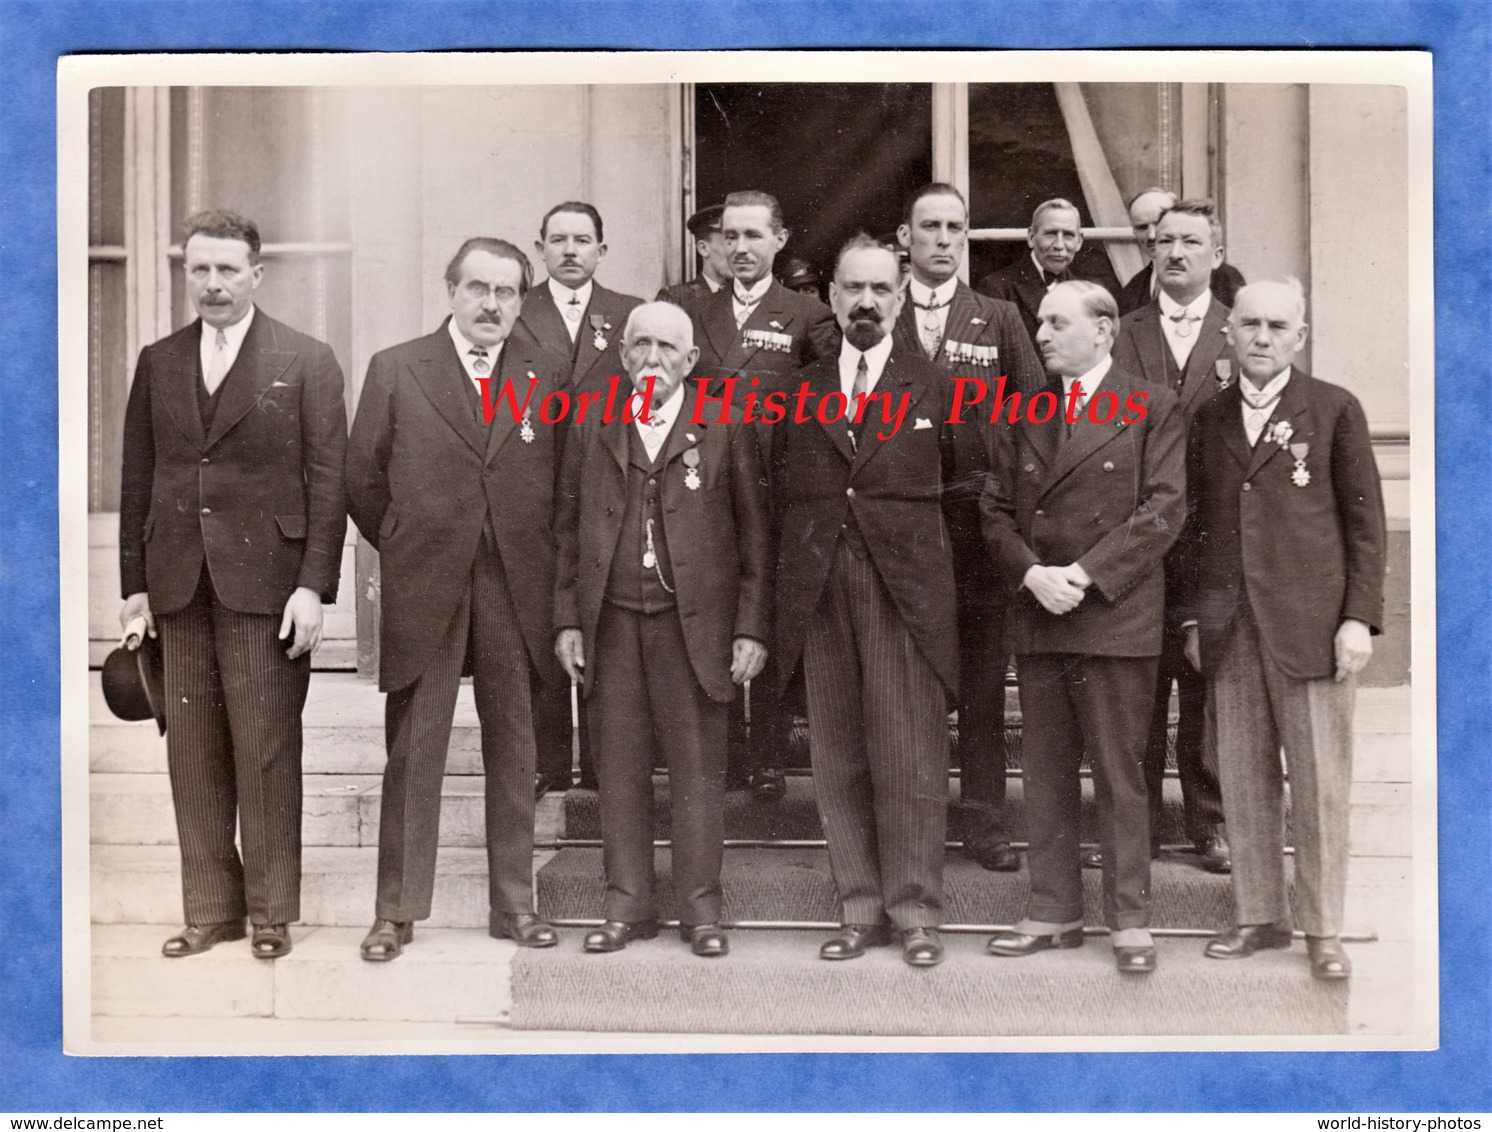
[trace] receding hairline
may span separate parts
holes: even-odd
[[[639,315],[654,314],[662,315],[677,322],[682,329],[682,340],[685,349],[692,348],[694,344],[693,323],[688,313],[675,303],[661,300],[639,304],[629,312],[623,328],[623,341],[631,341],[635,321]]]
[[[1240,308],[1245,300],[1250,297],[1250,293],[1278,293],[1289,303],[1292,316],[1301,325],[1306,325],[1306,299],[1303,287],[1299,280],[1292,276],[1276,280],[1261,280],[1246,284],[1237,291],[1230,317],[1230,321],[1236,320]]]
[[[1038,230],[1042,222],[1043,217],[1052,212],[1057,211],[1071,212],[1075,218],[1074,227],[1081,230],[1081,213],[1077,206],[1064,198],[1053,198],[1038,205],[1033,211],[1029,227],[1030,232]]]

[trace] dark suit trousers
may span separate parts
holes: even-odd
[[[1066,923],[1083,919],[1083,895],[1079,856],[1081,805],[1080,762],[1086,750],[1092,769],[1097,807],[1098,839],[1103,856],[1102,893],[1104,923],[1112,930],[1146,927],[1149,923],[1150,849],[1143,759],[1157,664],[1156,658],[1089,656],[1069,654],[1029,654],[1018,657],[1017,668],[1023,719],[1023,770],[1029,844],[1030,893],[1027,917],[1050,923]]]
[[[957,700],[959,740],[960,799],[963,839],[970,851],[988,850],[1011,840],[1005,816],[1006,779],[1005,696],[1006,654],[1002,646],[1003,601],[961,597],[959,612],[960,691]]]
[[[572,782],[574,757],[572,742],[571,688],[569,678],[562,673],[547,680],[536,681],[534,708],[537,769],[554,783],[565,784]],[[594,782],[594,770],[592,763],[586,714],[582,711],[579,724],[581,781],[588,785]]]
[[[309,687],[310,655],[286,659],[286,643],[278,639],[280,616],[238,613],[218,601],[205,565],[196,593],[186,608],[157,618],[163,654],[168,766],[181,850],[185,920],[195,925],[250,917],[255,924],[289,923],[298,920],[301,872],[302,744],[301,715]],[[235,826],[242,836],[242,860],[235,844]]]
[[[1173,679],[1177,685],[1179,713],[1176,749],[1177,765],[1182,789],[1187,837],[1200,846],[1220,831],[1224,821],[1215,742],[1206,729],[1206,679],[1184,658],[1185,639],[1168,632],[1164,637],[1145,759],[1145,774],[1149,797],[1151,837],[1158,842],[1160,836],[1170,694]]]
[[[807,631],[803,660],[807,692],[811,759],[817,801],[825,830],[827,849],[845,924],[876,924],[888,919],[898,928],[937,926],[941,921],[943,857],[947,816],[948,732],[945,688],[907,628],[870,560],[857,557],[841,538],[824,596]]]
[[[479,544],[467,591],[427,668],[411,686],[389,693],[386,700],[387,765],[384,774],[379,841],[377,917],[401,922],[427,919],[430,915],[438,840],[442,786],[463,660],[470,654],[482,747],[490,907],[493,912],[524,912],[533,910],[532,877],[535,754],[530,661],[500,559],[484,537]]]
[[[677,915],[683,925],[717,923],[720,919],[728,705],[709,699],[694,675],[677,610],[644,615],[606,603],[601,608],[593,659],[594,680],[587,707],[594,733],[603,739],[596,747],[595,764],[599,783],[606,893],[603,912],[607,919],[633,923],[657,918],[653,837],[654,815],[653,767],[659,755],[668,769],[671,801],[672,877]]]

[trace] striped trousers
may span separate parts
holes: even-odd
[[[249,917],[256,924],[289,923],[298,920],[301,870],[302,744],[301,715],[309,687],[310,655],[286,659],[287,642],[277,639],[281,616],[238,613],[218,601],[205,564],[197,591],[185,609],[156,618],[163,651],[168,767],[181,852],[184,913],[188,924],[206,924]],[[242,858],[235,842],[235,826],[242,841]]]
[[[941,922],[944,843],[947,819],[948,733],[945,687],[906,626],[869,559],[858,557],[841,539],[825,593],[805,637],[804,664],[814,785],[843,919],[846,924],[878,924],[888,919],[899,929],[936,926]]]

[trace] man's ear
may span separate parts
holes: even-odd
[[[603,243],[598,245],[598,262],[605,257],[607,250],[607,245]]]
[[[904,223],[898,226],[896,232],[898,243],[902,248],[910,248],[911,232],[910,226]]]

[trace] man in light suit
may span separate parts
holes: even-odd
[[[1153,186],[1142,191],[1129,200],[1128,211],[1137,246],[1146,258],[1146,265],[1116,294],[1121,318],[1155,300],[1161,287],[1155,271],[1157,223],[1166,211],[1176,206],[1179,197],[1168,190]],[[1237,268],[1224,261],[1213,271],[1209,286],[1213,295],[1222,306],[1231,307],[1234,295],[1244,284],[1244,278]]]
[[[967,209],[961,194],[952,185],[932,183],[911,193],[896,240],[908,252],[910,267],[909,295],[895,324],[895,349],[908,355],[919,351],[950,375],[980,378],[993,386],[1003,376],[1008,389],[1033,394],[1045,385],[1044,375],[1015,305],[978,294],[956,277],[967,247]],[[1006,594],[982,538],[977,494],[971,493],[948,510],[957,586],[960,651],[960,688],[957,700],[963,836],[966,852],[988,870],[1016,871],[1020,856],[1011,846],[1005,815],[1005,677],[1007,656],[1001,639]]]
[[[699,210],[689,217],[686,226],[693,240],[698,260],[698,271],[693,279],[661,289],[656,297],[660,301],[668,301],[683,308],[686,312],[691,311],[695,303],[731,285],[732,279],[729,256],[721,229],[721,219],[724,209],[723,205],[716,204]]]
[[[1184,519],[1184,422],[1174,393],[1121,370],[1109,356],[1119,319],[1112,295],[1095,283],[1074,281],[1057,285],[1042,302],[1038,343],[1048,370],[1062,381],[1028,405],[1021,425],[992,435],[993,451],[983,504],[992,553],[1018,594],[1006,612],[1007,643],[1016,656],[1024,725],[1023,769],[1029,828],[1030,893],[1024,921],[992,937],[987,950],[998,956],[1026,956],[1045,949],[1076,947],[1083,943],[1083,893],[1078,855],[1081,805],[1079,766],[1085,752],[1092,766],[1103,864],[1103,911],[1120,973],[1143,974],[1155,970],[1156,952],[1149,932],[1150,858],[1143,755],[1161,638],[1165,586],[1161,561]]]
[[[720,222],[733,277],[732,285],[690,307],[699,357],[691,377],[709,379],[723,395],[723,382],[734,378],[734,396],[739,399],[752,392],[762,393],[779,379],[795,373],[804,364],[833,350],[835,334],[833,314],[816,296],[788,289],[773,276],[773,266],[790,235],[778,200],[769,194],[752,190],[729,193]],[[775,662],[765,678],[751,685],[751,729],[747,736],[743,710],[732,714],[730,774],[734,781],[746,780],[757,800],[765,802],[782,798],[786,789],[780,763],[792,719],[770,690],[778,684]],[[759,440],[767,446],[770,429],[758,424]]]
[[[820,359],[789,380],[795,389],[807,382],[814,420],[779,425],[773,435],[774,525],[778,531],[776,647],[784,683],[801,663],[807,688],[810,750],[815,788],[844,925],[819,951],[824,960],[852,959],[900,934],[903,958],[913,966],[935,966],[944,956],[936,926],[940,923],[948,763],[947,700],[958,688],[959,652],[955,574],[944,515],[945,500],[979,477],[982,452],[975,438],[950,422],[950,381],[918,351],[899,351],[891,334],[905,296],[895,252],[863,234],[846,243],[836,265],[830,300],[845,338],[838,356]],[[857,404],[867,409],[855,423]]]
[[[1212,202],[1199,199],[1177,202],[1158,222],[1154,261],[1162,281],[1158,299],[1123,317],[1119,339],[1114,351],[1115,365],[1177,393],[1187,425],[1201,408],[1235,378],[1226,336],[1228,310],[1209,289],[1223,255],[1222,228]],[[1145,764],[1150,805],[1152,853],[1158,855],[1171,685],[1176,682],[1179,708],[1176,759],[1184,800],[1186,830],[1203,868],[1216,872],[1228,872],[1229,856],[1213,739],[1205,733],[1206,682],[1183,657],[1185,637],[1177,614],[1181,563],[1189,551],[1190,536],[1184,528],[1165,560],[1167,587],[1166,622]],[[1085,866],[1100,867],[1096,852],[1084,856]]]
[[[659,754],[668,768],[672,824],[672,878],[682,937],[697,956],[720,957],[729,950],[720,922],[727,721],[739,685],[759,675],[766,660],[770,598],[767,499],[754,429],[733,412],[728,420],[683,381],[696,359],[690,320],[681,307],[660,301],[635,308],[625,325],[623,355],[634,389],[651,399],[650,421],[592,419],[572,429],[566,448],[557,531],[560,557],[556,597],[556,655],[570,677],[584,681],[593,730],[607,739],[597,758],[606,885],[605,923],[583,941],[587,952],[612,952],[657,933],[653,838],[653,767]]]
[[[976,287],[981,294],[1014,303],[1018,308],[1029,337],[1034,344],[1039,322],[1039,309],[1047,291],[1058,283],[1077,278],[1072,271],[1072,265],[1083,244],[1080,213],[1076,205],[1063,198],[1053,198],[1038,205],[1033,212],[1027,238],[1030,254],[980,280]]]
[[[1283,865],[1283,750],[1292,801],[1296,922],[1305,932],[1312,974],[1319,979],[1346,979],[1352,967],[1339,939],[1344,914],[1356,677],[1372,656],[1371,636],[1381,627],[1387,534],[1381,488],[1365,416],[1357,399],[1344,389],[1312,378],[1292,364],[1307,336],[1304,292],[1294,279],[1250,285],[1240,291],[1228,325],[1241,370],[1240,381],[1200,409],[1193,424],[1188,452],[1197,537],[1184,604],[1190,620],[1187,655],[1207,677],[1233,857],[1234,925],[1207,944],[1206,955],[1225,960],[1291,944],[1291,917]]]
[[[603,390],[608,379],[624,374],[619,352],[621,329],[629,312],[643,300],[635,296],[611,291],[593,279],[607,251],[602,218],[593,205],[578,201],[566,201],[552,207],[544,216],[535,248],[544,265],[548,278],[525,292],[520,320],[527,333],[543,347],[566,361],[565,382],[571,394],[582,389]],[[536,798],[550,791],[565,792],[572,784],[571,718],[568,683],[557,679],[542,686],[535,710],[539,762],[534,787]],[[581,783],[591,786],[589,731],[582,720],[579,737]]]
[[[347,436],[342,373],[329,347],[257,311],[252,298],[263,276],[259,234],[253,222],[229,212],[203,212],[187,218],[183,252],[186,290],[199,319],[142,351],[126,409],[120,518],[121,622],[128,628],[138,617],[162,645],[169,773],[180,841],[186,927],[162,947],[168,958],[200,953],[220,942],[243,939],[245,914],[253,924],[252,954],[272,960],[292,949],[288,924],[300,918],[302,710],[308,690],[311,654],[322,638],[322,604],[336,600],[346,522],[342,469]],[[241,833],[242,859],[235,844],[235,824]]]
[[[532,273],[525,255],[507,241],[478,236],[463,243],[445,272],[451,315],[435,333],[379,352],[371,360],[352,429],[346,464],[351,518],[381,556],[380,685],[386,697],[387,760],[381,806],[376,919],[360,949],[368,961],[392,961],[413,938],[413,922],[430,916],[443,778],[458,687],[464,671],[473,675],[485,780],[491,935],[531,947],[551,947],[557,936],[533,914],[532,869],[535,745],[532,704],[537,685],[558,682],[551,651],[554,565],[554,483],[562,441],[559,427],[544,423],[537,406],[565,382],[556,360],[515,325]]]

